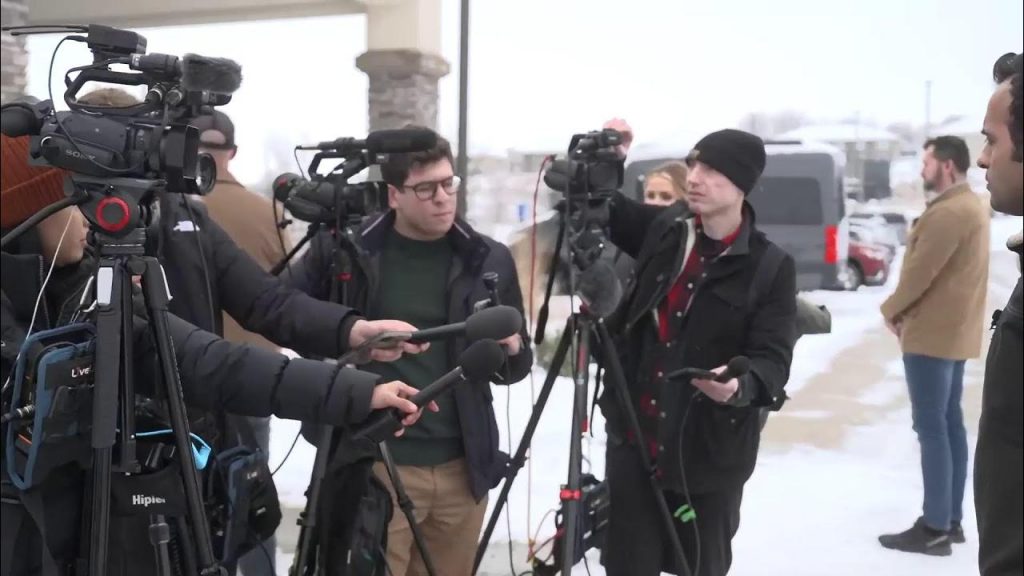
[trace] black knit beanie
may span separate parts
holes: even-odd
[[[691,165],[695,162],[700,162],[724,175],[745,194],[750,194],[765,168],[766,156],[764,142],[757,136],[743,131],[732,129],[725,129],[707,135],[698,142],[686,159],[687,164]]]

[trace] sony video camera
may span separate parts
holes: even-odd
[[[273,181],[273,196],[296,218],[312,224],[337,225],[356,224],[367,214],[383,210],[387,205],[387,186],[385,182],[373,181],[350,184],[349,179],[368,167],[386,162],[389,154],[411,153],[430,149],[437,145],[437,134],[431,130],[418,128],[373,131],[365,139],[341,138],[311,146],[297,146],[296,150],[317,151],[308,168],[309,179],[289,172],[281,175]],[[342,158],[341,163],[324,175],[319,172],[321,161]]]
[[[226,104],[241,82],[240,66],[229,60],[187,54],[183,57],[161,54],[145,54],[147,40],[135,32],[97,25],[78,27],[47,27],[45,31],[86,32],[85,36],[72,35],[66,38],[85,42],[94,56],[94,63],[73,68],[66,73],[64,101],[69,111],[57,111],[49,99],[35,104],[17,102],[3,106],[2,133],[14,137],[31,135],[31,162],[68,170],[83,202],[106,202],[105,206],[83,206],[83,214],[110,235],[126,232],[137,226],[135,206],[155,192],[202,194],[210,190],[216,178],[215,164],[210,156],[199,153],[199,132],[187,122],[215,106]],[[122,108],[88,105],[78,101],[79,91],[90,82],[147,87],[147,95],[142,103]],[[35,33],[33,27],[4,29],[16,34]],[[114,65],[127,67],[129,71],[112,70]]]

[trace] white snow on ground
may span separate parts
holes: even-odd
[[[875,540],[880,533],[907,528],[919,513],[921,486],[917,441],[910,427],[910,407],[907,403],[876,424],[854,429],[839,450],[824,450],[797,444],[785,451],[762,451],[756,472],[745,489],[742,526],[734,542],[734,566],[730,574],[738,576],[823,575],[963,576],[977,573],[977,540],[970,477],[966,491],[964,524],[969,543],[957,546],[951,558],[932,558],[883,550]],[[545,512],[557,506],[557,491],[566,474],[573,382],[564,378],[557,380],[533,443],[531,483],[526,467],[517,478],[507,508],[513,542],[524,542],[537,528]],[[827,370],[834,359],[882,324],[877,308],[896,280],[887,287],[865,288],[855,293],[813,292],[809,299],[828,306],[833,315],[833,334],[803,338],[796,349],[789,389],[793,395],[812,377]],[[1004,249],[1005,239],[1022,228],[1020,218],[993,219],[990,284],[1000,300],[989,305],[1001,307],[1019,276],[1011,254]],[[529,379],[506,390],[495,387],[495,406],[504,449],[508,448],[507,424],[510,428],[514,451],[532,410]],[[301,508],[315,451],[302,439],[276,479],[283,504]],[[901,364],[895,351],[880,382],[865,383],[862,403],[874,406],[884,405],[906,393]],[[604,424],[599,412],[594,423],[595,438],[584,441],[584,453],[594,474],[603,478]],[[273,421],[272,462],[280,461],[299,428],[294,422]],[[510,536],[503,516],[492,539],[492,549],[503,550]],[[487,574],[508,574],[507,559],[488,566]],[[593,576],[604,574],[593,552],[588,565]],[[551,535],[554,525],[550,518],[540,528],[541,541]],[[280,566],[287,564],[291,543],[281,543]],[[799,417],[822,418],[826,413],[805,409]],[[545,375],[539,370],[534,373],[537,394]],[[573,574],[588,574],[580,564]],[[972,458],[975,436],[969,436]]]

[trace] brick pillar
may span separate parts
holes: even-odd
[[[5,102],[25,94],[26,80],[27,55],[24,37],[15,38],[8,33],[1,33],[0,38],[0,79],[0,102]],[[2,7],[0,18],[3,26],[25,25],[28,14],[28,0],[0,0]]]
[[[412,123],[436,129],[438,114],[438,80],[449,72],[449,64],[442,57],[410,49],[393,49],[389,50],[371,50],[356,58],[356,66],[369,77],[369,129],[373,130],[399,128],[406,124]]]

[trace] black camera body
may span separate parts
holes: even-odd
[[[549,187],[563,193],[563,222],[568,233],[568,249],[572,264],[577,270],[586,270],[600,257],[604,250],[611,198],[624,182],[624,162],[618,155],[616,147],[622,144],[622,134],[612,128],[573,135],[569,146],[567,159],[555,160],[543,179]]]
[[[51,99],[34,104],[18,102],[3,106],[3,134],[13,137],[31,135],[30,162],[70,171],[74,189],[69,195],[79,194],[79,203],[109,201],[97,211],[82,210],[91,223],[114,237],[128,233],[140,210],[137,205],[150,203],[157,192],[207,194],[216,180],[215,164],[209,155],[199,153],[199,131],[187,121],[209,111],[211,107],[226,104],[241,82],[240,67],[229,60],[187,54],[183,57],[163,54],[146,54],[146,38],[134,32],[96,25],[82,27],[48,27],[46,31],[86,32],[86,36],[70,36],[65,39],[84,41],[94,56],[91,64],[73,68],[66,73],[64,101],[70,110],[57,112]],[[144,101],[136,105],[118,108],[84,104],[77,99],[82,88],[90,82],[148,87]],[[127,66],[129,72],[113,70],[114,65]],[[12,34],[33,33],[14,27]]]
[[[198,194],[207,192],[215,177],[215,166],[210,156],[199,154],[199,134],[197,129],[186,124],[163,125],[159,119],[99,115],[72,111],[47,114],[50,119],[42,123],[38,136],[33,136],[31,154],[37,163],[64,169],[76,174],[101,178],[133,178],[149,180],[165,180],[165,191]],[[47,107],[51,104],[46,101],[36,106]]]
[[[613,192],[621,188],[624,180],[624,168],[622,159],[618,157],[616,147],[622,144],[622,134],[612,128],[603,130],[574,135],[570,141],[566,192],[568,200],[579,199],[593,200],[609,198]]]
[[[366,215],[383,209],[387,204],[387,186],[384,182],[372,181],[350,184],[338,174],[317,175],[311,180],[292,173],[286,173],[277,177],[272,185],[274,197],[283,203],[295,218],[313,224],[335,225],[339,222],[356,224]]]

